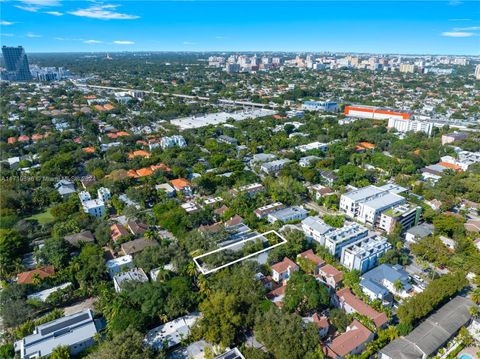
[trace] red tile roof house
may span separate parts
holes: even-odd
[[[317,278],[323,281],[333,288],[337,288],[342,281],[343,281],[343,272],[337,269],[333,266],[329,264],[328,264],[319,268]]]
[[[111,238],[114,242],[118,240],[122,237],[129,235],[129,233],[125,227],[121,225],[117,224],[113,224],[110,228],[111,232]]]
[[[349,288],[344,288],[337,291],[336,294],[338,302],[338,306],[343,309],[344,309],[347,314],[358,313],[367,317],[372,320],[375,324],[377,328],[381,328],[385,326],[389,322],[388,318],[385,313],[380,313],[374,309],[357,297],[351,292]]]
[[[286,285],[282,285],[274,289],[267,294],[267,298],[273,302],[277,307],[281,308],[284,306],[283,305],[282,301],[285,295]]]
[[[318,327],[320,337],[325,337],[328,333],[328,332],[330,325],[330,321],[329,323],[328,317],[322,315],[322,316],[317,313],[313,314],[312,319],[313,323]]]
[[[374,334],[357,320],[353,320],[353,322],[347,327],[346,332],[335,338],[331,343],[327,344],[324,350],[327,357],[333,359],[342,359],[349,355],[353,355],[360,354],[364,349],[366,344],[372,341],[374,337]]]
[[[177,192],[181,192],[185,195],[187,196],[191,196],[192,194],[192,187],[191,183],[187,180],[183,178],[179,178],[177,179],[171,180],[170,182]]]
[[[297,255],[297,263],[300,258],[307,260],[313,264],[314,272],[312,273],[316,275],[320,273],[319,272],[320,267],[322,267],[325,263],[325,261],[316,255],[314,253],[312,249],[310,249],[306,251]]]
[[[279,282],[285,281],[289,279],[292,273],[299,270],[299,266],[294,262],[288,258],[286,257],[285,257],[282,262],[277,263],[273,265],[272,266],[272,277],[274,281]]]
[[[34,283],[34,278],[37,277],[41,279],[43,279],[51,276],[55,274],[55,271],[53,266],[49,265],[44,267],[38,268],[35,269],[30,271],[24,272],[17,274],[17,283],[20,284],[30,284]]]

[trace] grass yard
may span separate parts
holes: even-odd
[[[48,224],[54,220],[54,218],[50,211],[50,208],[49,208],[43,212],[39,213],[27,218],[28,219],[33,219],[38,221],[40,225]]]

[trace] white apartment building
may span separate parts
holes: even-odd
[[[306,152],[312,150],[316,150],[327,151],[328,149],[328,144],[316,141],[308,144],[298,146],[294,149],[301,151],[299,152]]]
[[[360,224],[355,223],[344,225],[344,227],[334,229],[326,233],[321,238],[320,244],[326,247],[331,254],[340,257],[342,248],[354,242],[367,236],[368,234],[368,229]]]
[[[82,203],[83,208],[84,212],[96,217],[101,217],[104,215],[105,211],[105,202],[100,199],[92,199]]]
[[[109,189],[105,187],[100,187],[97,192],[98,198],[105,202],[111,199],[111,194]]]
[[[413,120],[406,119],[400,118],[389,118],[387,127],[397,129],[398,132],[404,133],[412,131],[415,132],[423,132],[431,136],[433,128],[433,122]]]
[[[404,203],[388,209],[380,214],[380,218],[377,224],[377,227],[383,230],[388,234],[392,233],[395,229],[397,225],[401,225],[402,231],[406,230],[414,226],[419,222],[421,215],[422,208],[419,206],[412,205],[408,203]]]
[[[480,152],[460,151],[457,154],[458,158],[457,158],[450,156],[445,156],[441,157],[441,161],[444,162],[449,163],[460,166],[463,171],[466,171],[469,167],[471,165],[476,163],[480,163]]]
[[[187,146],[187,144],[183,136],[179,135],[172,135],[174,136],[166,137],[162,137],[160,144],[162,148],[162,149],[171,148],[176,146],[182,148]]]
[[[315,216],[316,217],[307,217],[302,222],[302,228],[308,240],[314,240],[321,245],[327,248],[332,255],[340,256],[342,248],[350,244],[368,236],[368,229],[361,225],[356,223],[350,223],[345,225],[341,228],[334,228],[328,225],[319,217]]]
[[[313,217],[311,216],[306,218],[302,222],[302,229],[306,236],[309,241],[313,240],[319,243],[323,240],[323,235],[328,232],[332,230],[332,227],[328,225],[318,216]]]
[[[378,264],[378,260],[385,252],[391,248],[391,245],[385,237],[374,235],[360,239],[342,248],[341,253],[341,264],[350,270],[357,270],[363,273],[373,268]]]
[[[406,189],[400,186],[393,184],[386,184],[386,185],[379,187],[372,185],[351,191],[342,195],[340,199],[340,209],[346,213],[349,217],[357,219],[361,222],[373,225],[377,225],[378,220],[381,212],[398,205],[406,202],[405,198],[397,194],[406,191]]]

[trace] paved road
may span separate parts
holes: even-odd
[[[308,210],[309,209],[313,210],[319,213],[321,217],[325,216],[326,215],[333,215],[337,214],[333,211],[328,211],[325,207],[321,206],[316,203],[312,201],[309,202],[305,204],[305,206]]]

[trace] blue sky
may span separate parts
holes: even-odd
[[[373,1],[369,2],[357,1],[266,1],[262,2],[250,1],[145,1],[139,0],[117,1],[29,0],[1,0],[1,45],[23,45],[27,52],[122,51],[334,51],[419,54],[480,54],[480,1]]]

